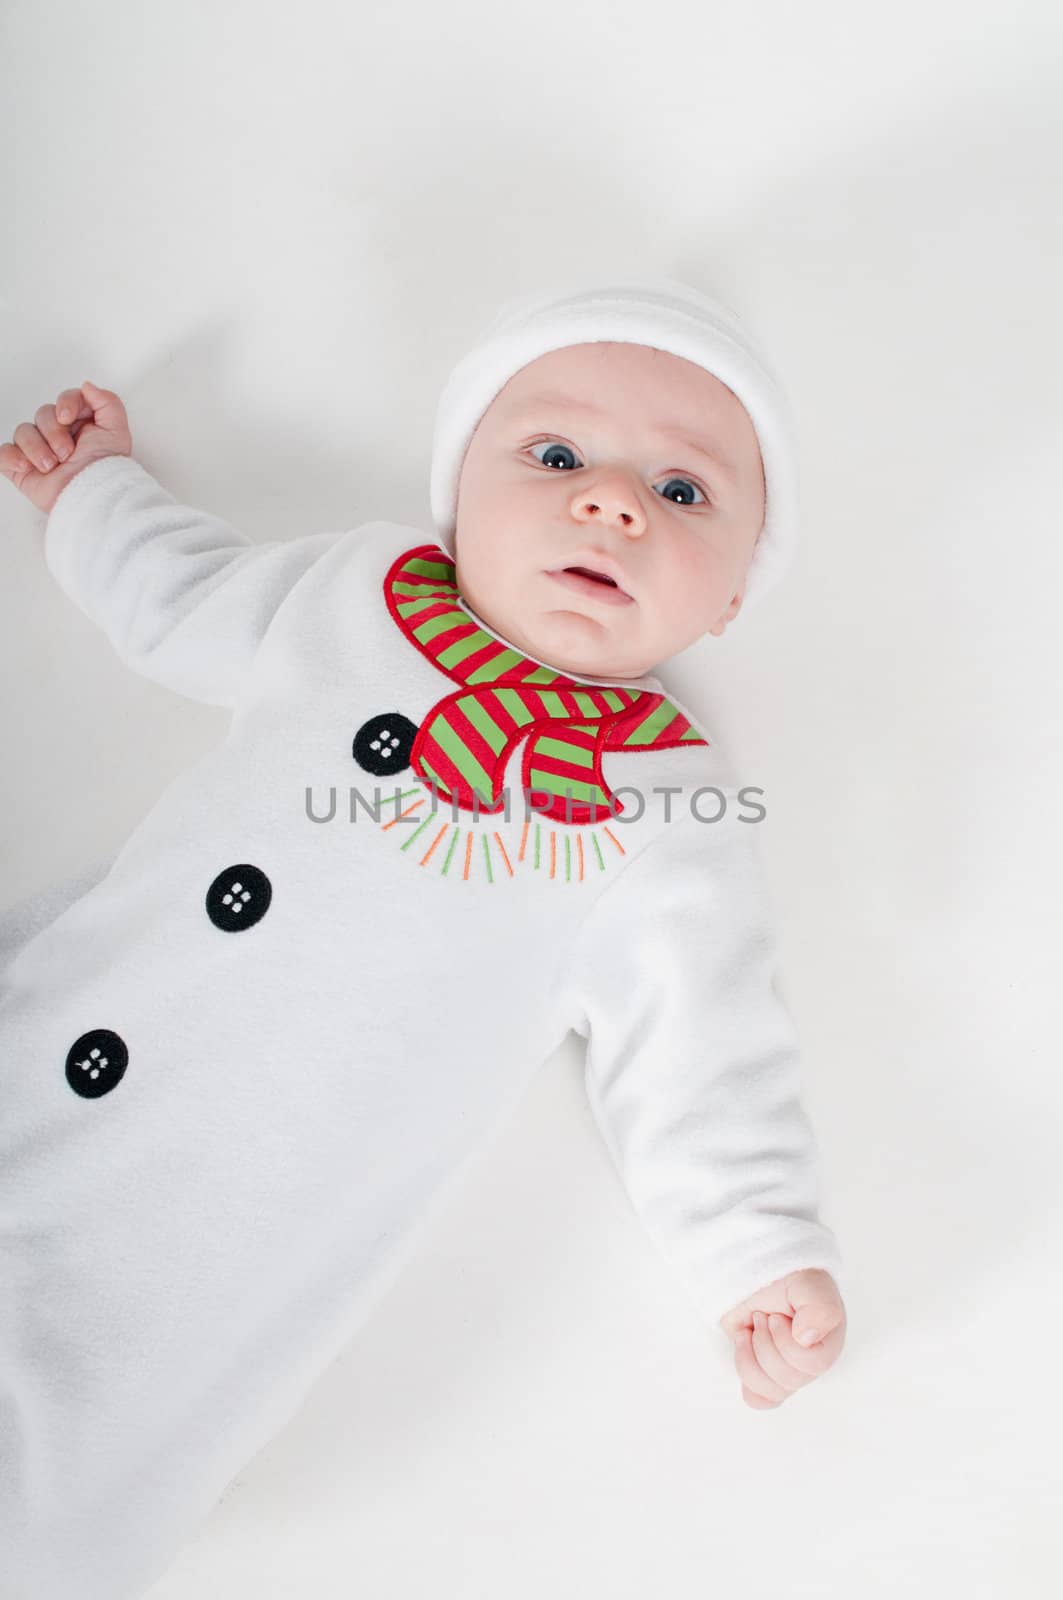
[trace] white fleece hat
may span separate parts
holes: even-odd
[[[668,277],[625,277],[600,286],[542,290],[507,301],[476,344],[452,368],[437,405],[430,484],[431,511],[440,544],[454,557],[458,486],[464,457],[480,418],[513,374],[543,354],[569,345],[601,341],[631,342],[658,348],[700,365],[730,388],[748,412],[757,435],[764,469],[766,496],[765,518],[748,571],[742,612],[786,572],[796,550],[799,519],[797,454],[794,417],[787,397],[762,351],[731,310],[686,284]]]

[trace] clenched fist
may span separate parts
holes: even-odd
[[[131,455],[132,443],[125,406],[117,395],[86,381],[81,388],[62,390],[55,404],[42,405],[36,412],[33,423],[22,422],[15,429],[12,443],[0,445],[0,470],[40,511],[49,513],[63,488],[90,462],[111,455]]]
[[[721,1317],[720,1326],[734,1340],[736,1369],[742,1381],[742,1398],[754,1409],[772,1408],[830,1368],[842,1351],[846,1329],[846,1314],[838,1287],[830,1274],[819,1268],[801,1270],[771,1283]]]

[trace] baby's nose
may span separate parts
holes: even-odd
[[[646,527],[646,516],[639,497],[627,474],[619,472],[601,475],[593,486],[582,485],[573,502],[573,514],[580,520],[598,519],[617,526],[629,533],[641,533]]]

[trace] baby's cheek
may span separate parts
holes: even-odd
[[[680,551],[669,564],[665,579],[665,596],[670,616],[698,620],[715,605],[718,610],[718,598],[727,584],[727,576],[722,562],[703,549],[686,549]]]

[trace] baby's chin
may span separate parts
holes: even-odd
[[[546,661],[562,670],[602,678],[636,678],[653,671],[653,663],[643,663],[641,657],[631,650],[631,640],[619,638],[620,629],[589,614],[561,609],[518,619],[526,649],[534,656]]]

